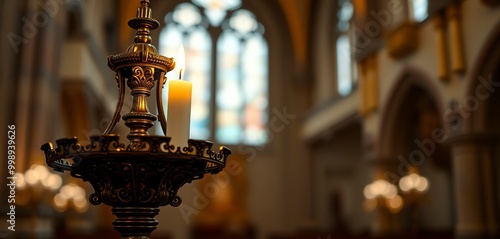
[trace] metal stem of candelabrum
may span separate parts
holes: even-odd
[[[148,130],[153,126],[155,121],[159,121],[165,135],[167,124],[163,109],[162,92],[166,79],[165,74],[175,68],[174,59],[159,55],[156,48],[151,44],[150,31],[159,27],[159,22],[151,17],[150,0],[141,0],[137,13],[137,17],[130,20],[127,24],[137,31],[133,44],[129,46],[126,52],[108,57],[108,66],[116,72],[115,79],[118,85],[119,97],[115,112],[112,119],[102,135],[90,136],[90,144],[81,145],[76,137],[56,140],[56,147],[50,142],[42,145],[41,149],[45,152],[46,163],[56,171],[69,171],[72,176],[89,182],[96,191],[89,196],[89,202],[95,205],[102,203],[112,206],[112,211],[116,218],[113,223],[114,228],[119,232],[122,238],[130,239],[134,238],[147,239],[160,223],[154,218],[159,212],[159,207],[167,205],[176,206],[181,205],[181,198],[176,195],[180,187],[209,173],[218,173],[225,167],[226,161],[231,152],[228,148],[221,146],[217,152],[212,151],[212,142],[200,140],[188,140],[188,146],[181,147],[170,144],[170,137],[149,135]],[[132,98],[132,106],[130,112],[121,117],[130,131],[127,137],[129,143],[120,143],[120,136],[111,133],[120,119],[120,115],[125,99],[125,84],[129,87]],[[156,106],[159,113],[157,117],[148,110],[147,99],[156,86]]]

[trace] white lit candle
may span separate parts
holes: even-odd
[[[183,48],[182,43],[178,51],[176,62],[176,67],[179,73],[179,80],[169,80],[168,87],[168,98],[167,121],[167,136],[171,138],[171,144],[182,147],[186,146],[189,138],[190,128],[191,98],[192,98],[192,83],[187,81],[182,80],[182,75],[185,68],[184,48]]]

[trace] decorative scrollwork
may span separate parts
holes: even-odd
[[[114,206],[146,205],[153,206],[160,206],[167,205],[178,206],[182,201],[177,195],[178,189],[186,183],[202,178],[204,173],[216,173],[223,169],[231,150],[221,146],[218,153],[211,151],[212,142],[197,140],[190,140],[187,147],[176,147],[170,144],[170,138],[161,136],[141,136],[139,141],[132,141],[128,144],[119,143],[120,136],[116,135],[91,136],[89,145],[79,145],[77,138],[64,138],[56,141],[57,148],[50,142],[42,146],[49,166],[60,171],[66,170],[71,171],[72,176],[81,178],[85,181],[89,181],[95,190],[89,199],[92,204],[98,204],[102,203]]]
[[[128,151],[133,151],[137,152],[142,151],[147,151],[151,148],[148,142],[142,141],[133,141],[128,145],[127,150]]]
[[[137,63],[142,62],[142,52],[126,52],[113,55],[108,57],[108,65],[112,70],[117,71],[121,67],[125,65],[129,65],[131,63]],[[175,61],[171,58],[160,55],[156,53],[149,52],[147,56],[147,62],[153,65],[157,68],[162,70],[166,72],[173,70],[175,66]]]
[[[152,201],[156,193],[154,189],[152,188],[144,188],[144,189],[140,191],[139,201],[142,203],[148,203]]]
[[[117,197],[119,201],[119,202],[124,203],[128,203],[132,201],[133,197],[131,194],[130,190],[125,187],[120,187],[122,188],[117,189],[115,194]]]
[[[155,86],[154,77],[155,68],[151,67],[146,67],[134,66],[132,69],[132,73],[131,78],[127,81],[127,85],[132,89],[130,90],[134,90],[138,88],[144,88],[148,90],[148,91],[152,89]]]
[[[89,197],[89,202],[94,205],[99,205],[102,201],[100,197],[95,194],[97,193],[92,193]]]
[[[170,204],[171,206],[176,207],[180,206],[181,202],[182,204],[182,200],[179,196],[175,196],[171,203]]]

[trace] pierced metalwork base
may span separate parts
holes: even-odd
[[[231,152],[228,148],[221,147],[219,153],[211,151],[212,143],[207,141],[189,140],[187,147],[176,147],[170,144],[170,137],[148,136],[140,137],[126,145],[119,142],[119,135],[103,135],[90,137],[91,143],[87,145],[79,144],[77,138],[64,138],[56,141],[57,148],[51,143],[43,144],[42,149],[45,153],[47,165],[58,171],[70,171],[72,176],[90,182],[95,191],[89,198],[90,203],[96,205],[102,203],[112,206],[113,214],[118,216],[113,223],[114,227],[120,234],[122,238],[135,238],[147,239],[159,223],[154,217],[159,213],[159,207],[167,205],[178,206],[183,202],[177,195],[179,188],[193,180],[200,179],[207,173],[217,173],[225,167],[227,158]]]

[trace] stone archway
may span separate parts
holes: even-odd
[[[407,109],[417,110],[417,105],[418,97],[421,97],[419,107],[423,107],[427,104],[432,107],[436,114],[440,115],[444,108],[437,88],[427,76],[418,70],[413,68],[408,68],[400,74],[397,82],[390,92],[388,99],[392,99],[387,104],[382,107],[381,118],[381,129],[376,150],[377,157],[385,158],[393,156],[394,151],[406,151],[410,149],[408,145],[402,145],[399,135],[405,130],[402,124],[397,124],[410,120],[406,114],[410,114],[410,111],[406,112],[405,119],[401,118],[401,113]],[[442,126],[441,121],[438,126]],[[443,117],[437,117],[440,119]]]
[[[450,203],[452,194],[451,187],[451,167],[449,156],[448,147],[443,144],[448,137],[442,122],[442,116],[443,108],[436,87],[424,74],[414,69],[408,69],[401,74],[390,95],[389,101],[382,110],[381,129],[376,150],[377,155],[373,162],[377,168],[377,175],[384,175],[385,179],[394,184],[398,185],[400,179],[405,176],[411,171],[416,171],[428,179],[430,186],[427,192],[417,196],[400,192],[407,206],[402,209],[399,215],[386,215],[380,214],[379,220],[385,220],[389,223],[383,224],[388,228],[379,228],[381,234],[400,230],[409,231],[413,230],[451,232],[453,215]],[[396,217],[401,224],[397,227],[386,217]],[[426,204],[423,203],[425,197]]]

